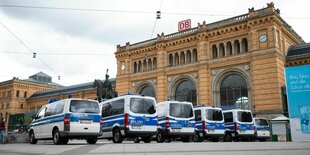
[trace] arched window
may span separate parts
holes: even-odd
[[[25,91],[24,94],[24,98],[27,98],[27,91]]]
[[[180,64],[185,64],[185,53],[182,51],[180,55]]]
[[[147,71],[147,61],[145,60],[143,60],[143,71],[142,69],[143,72]]]
[[[194,84],[192,84],[194,83],[188,80],[185,80],[181,82],[177,87],[175,93],[175,100],[180,101],[185,101],[193,103],[193,105],[196,105],[197,103],[197,99],[196,88]]]
[[[240,52],[240,45],[239,40],[235,40],[234,43],[234,51],[236,54],[240,54],[241,50]]]
[[[214,45],[212,47],[212,58],[217,58],[218,57],[217,52],[217,47],[218,46]]]
[[[186,61],[187,63],[191,63],[191,54],[190,50],[187,50],[186,53],[186,58],[187,60]]]
[[[227,47],[227,51],[225,52],[227,52],[227,56],[230,56],[234,54],[232,52],[233,48],[232,50],[232,46],[231,42],[227,42],[226,47]]]
[[[248,42],[246,38],[243,38],[242,41],[242,51],[244,52],[248,52]]]
[[[197,62],[198,60],[197,55],[198,57],[197,53],[197,49],[193,49],[193,62]]]
[[[222,107],[228,106],[237,107],[243,109],[249,109],[248,93],[247,84],[245,80],[242,76],[236,74],[232,74],[228,76],[222,81],[222,82],[220,86],[220,102]]]
[[[157,60],[155,56],[153,59],[153,70],[157,69]]]
[[[133,70],[134,73],[137,73],[137,62],[133,62],[135,63],[132,65],[134,65]]]
[[[177,53],[175,53],[175,63],[173,64],[178,65],[179,65],[179,54]]]
[[[151,70],[153,70],[152,59],[150,57],[148,60],[148,68],[149,72]]]
[[[171,54],[169,54],[169,66],[173,66],[173,55]]]
[[[140,60],[138,63],[138,68],[137,72],[141,72],[142,70],[142,64]]]
[[[226,53],[225,48],[223,43],[222,42],[219,46],[220,57],[225,57],[226,55]]]
[[[155,98],[156,96],[155,91],[153,87],[149,85],[144,85],[139,93],[140,94],[146,96],[150,96]]]
[[[20,91],[18,89],[16,92],[16,97],[19,97]]]

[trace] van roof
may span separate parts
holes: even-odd
[[[122,95],[124,96],[120,96],[110,99],[100,102],[100,104],[102,104],[112,101],[125,98],[145,98],[154,99],[155,101],[155,98],[153,97],[148,96],[136,95]]]
[[[165,101],[157,103],[159,104],[172,103],[178,103],[189,104],[193,105],[192,104],[191,102],[181,101]]]
[[[228,112],[241,111],[253,112],[251,110],[239,109],[231,109],[229,110],[223,110],[224,114],[226,112]]]

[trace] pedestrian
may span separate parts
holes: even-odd
[[[0,144],[4,144],[4,139],[5,125],[4,118],[1,118],[0,123]]]

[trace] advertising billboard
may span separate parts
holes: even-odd
[[[295,141],[310,141],[310,65],[306,65],[304,66],[288,67],[285,69],[287,96],[288,94],[288,103],[290,123],[291,128],[292,140]]]

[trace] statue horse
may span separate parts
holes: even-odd
[[[104,93],[103,84],[101,80],[99,80],[95,79],[93,83],[92,87],[95,87],[97,89],[96,96],[97,94],[97,98],[95,98],[99,101],[97,102],[101,102],[101,100],[103,97]]]

